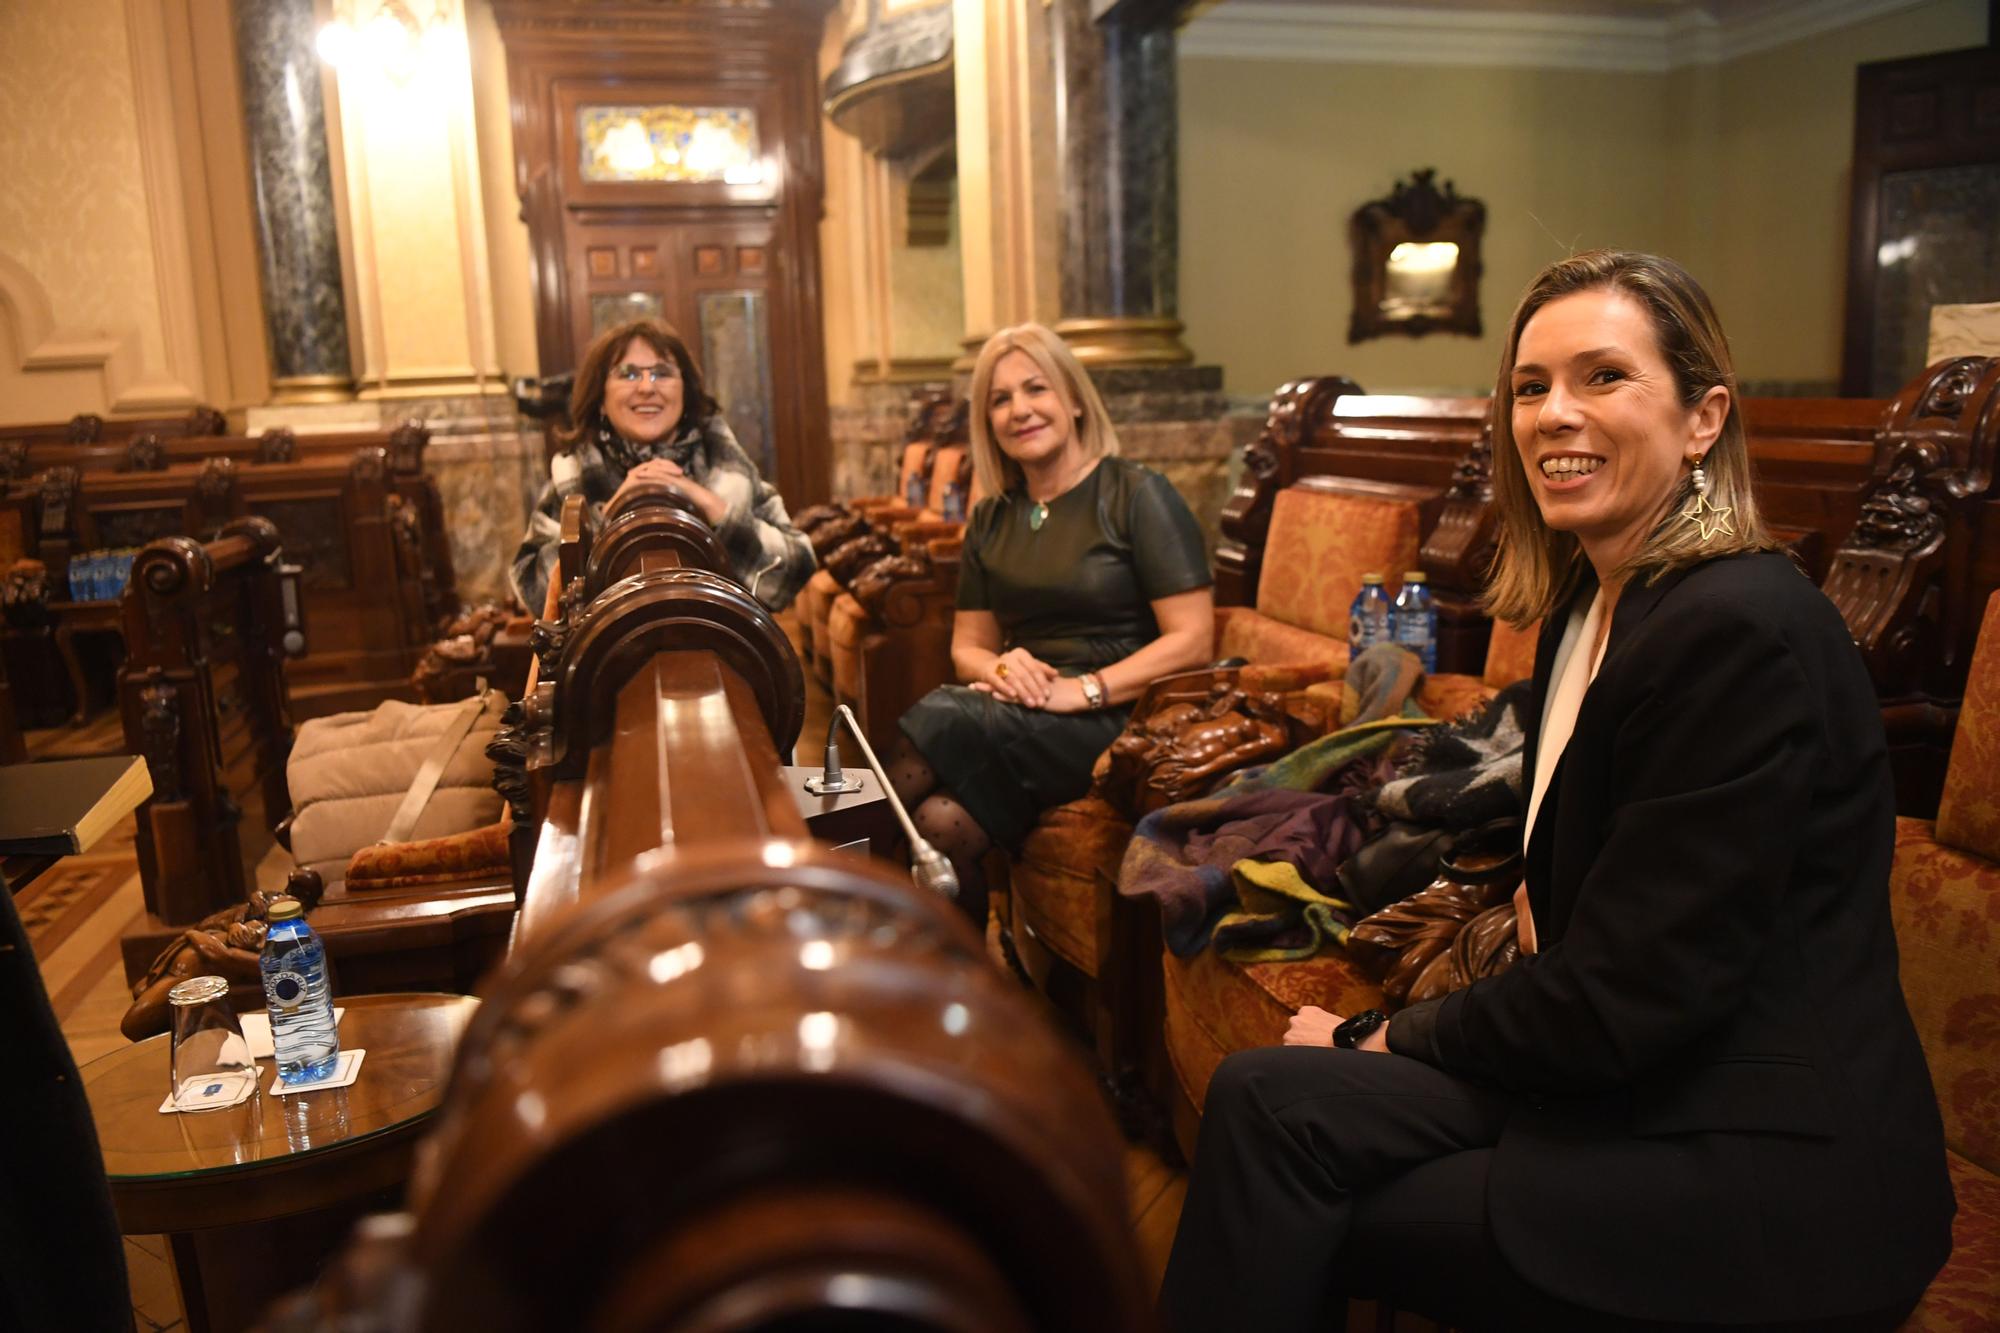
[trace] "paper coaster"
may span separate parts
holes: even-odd
[[[249,1046],[251,1059],[273,1059],[275,1055],[271,1034],[268,1012],[260,1010],[242,1013],[239,1017],[241,1029]],[[336,1007],[333,1011],[336,1028],[346,1012],[345,1007]]]
[[[224,1109],[241,1103],[255,1092],[259,1072],[253,1066],[247,1070],[217,1074],[188,1080],[186,1105],[177,1105],[171,1093],[158,1108],[160,1113],[189,1113]]]
[[[344,1087],[354,1083],[366,1049],[341,1050],[334,1070],[325,1077],[314,1081],[288,1084],[275,1074],[269,1092],[273,1097],[320,1091]]]

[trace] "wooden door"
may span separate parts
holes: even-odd
[[[507,48],[516,127],[517,178],[533,247],[541,371],[546,375],[572,368],[597,331],[646,313],[666,319],[685,337],[737,437],[793,509],[827,498],[828,482],[826,378],[819,298],[817,226],[822,196],[815,59],[826,4],[697,0],[672,7],[586,0],[557,12],[528,0],[496,0],[495,10]]]

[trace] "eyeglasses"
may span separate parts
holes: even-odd
[[[656,385],[664,381],[679,379],[678,368],[672,362],[660,362],[641,366],[633,363],[625,363],[617,367],[614,372],[616,378],[627,383],[637,383],[643,378]]]

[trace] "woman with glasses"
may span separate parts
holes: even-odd
[[[515,594],[531,613],[543,610],[558,554],[561,508],[570,495],[583,494],[593,518],[625,489],[644,483],[664,484],[691,499],[720,537],[738,580],[773,611],[786,607],[815,568],[809,541],[791,523],[781,496],[761,475],[706,392],[699,368],[681,337],[658,319],[637,319],[607,330],[590,345],[576,374],[570,405],[571,428],[551,466],[551,481],[541,494],[509,573]]]

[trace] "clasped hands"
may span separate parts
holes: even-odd
[[[1314,1006],[1305,1006],[1293,1015],[1282,1041],[1283,1045],[1332,1047],[1334,1030],[1346,1019],[1341,1016]],[[1387,1054],[1387,1024],[1382,1024],[1360,1041],[1353,1049]]]
[[[1089,711],[1089,702],[1077,678],[1063,676],[1052,666],[1035,657],[1024,648],[1016,647],[997,655],[981,677],[968,683],[972,689],[1021,706],[1062,714]]]
[[[660,485],[685,496],[694,503],[712,527],[720,527],[728,512],[728,505],[720,496],[690,479],[682,467],[669,459],[655,458],[640,462],[629,471],[612,498],[613,503],[628,490],[640,484]]]

